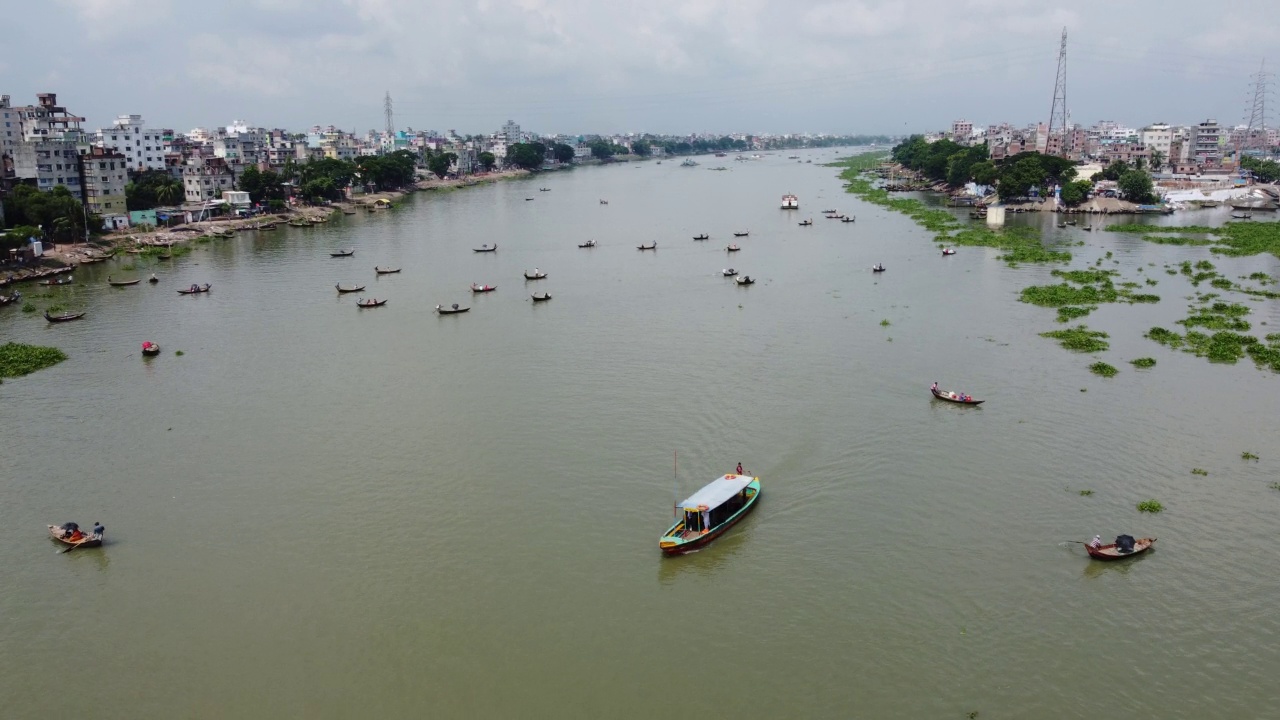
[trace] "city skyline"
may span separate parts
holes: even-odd
[[[642,8],[580,7],[565,0],[528,0],[510,6],[449,0],[428,7],[401,0],[230,0],[213,13],[171,0],[61,0],[9,9],[15,31],[0,67],[0,90],[23,104],[40,92],[54,92],[92,127],[106,127],[118,114],[141,113],[149,124],[184,131],[243,119],[258,126],[296,129],[329,124],[361,132],[383,126],[383,93],[392,93],[396,127],[488,133],[511,117],[536,133],[763,133],[904,134],[947,126],[964,117],[978,124],[1042,122],[1048,118],[1059,32],[1068,27],[1068,108],[1073,122],[1087,125],[1106,118],[1137,126],[1159,120],[1182,125],[1213,117],[1226,127],[1246,122],[1250,78],[1265,55],[1280,56],[1280,29],[1250,20],[1250,3],[1188,23],[1177,7],[1163,6],[1161,14],[1089,2],[1066,8],[998,0],[900,5],[872,2],[804,2],[787,6],[784,23],[776,6],[758,2],[648,3]],[[49,53],[47,27],[66,28],[76,42]]]

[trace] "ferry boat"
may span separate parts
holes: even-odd
[[[690,158],[685,160],[681,163],[681,167],[694,167],[699,164]]]
[[[786,194],[782,196],[782,202],[781,209],[799,209],[799,204],[798,197],[794,194]]]
[[[680,518],[660,537],[660,550],[667,555],[678,554],[703,547],[722,534],[748,514],[753,509],[760,495],[761,485],[759,478],[743,475],[727,474],[713,481],[680,503],[678,507],[683,511]]]

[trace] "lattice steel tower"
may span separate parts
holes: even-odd
[[[1267,147],[1266,129],[1267,125],[1266,102],[1267,95],[1270,91],[1270,74],[1265,71],[1265,59],[1263,59],[1259,72],[1254,75],[1254,88],[1253,99],[1249,118],[1243,140],[1243,149],[1259,149],[1265,151]]]
[[[1058,147],[1058,154],[1065,154],[1066,149],[1067,123],[1066,90],[1066,58],[1067,30],[1065,26],[1062,31],[1061,37],[1056,80],[1046,140],[1045,152],[1049,153],[1049,148],[1056,131],[1061,137]]]
[[[384,103],[385,123],[385,130],[388,136],[394,136],[394,131],[393,110],[392,99],[388,90],[385,95]]]

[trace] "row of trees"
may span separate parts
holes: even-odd
[[[508,163],[527,170],[537,170],[543,166],[549,149],[552,156],[558,163],[571,163],[577,153],[573,147],[563,143],[556,143],[549,147],[541,142],[530,142],[528,143],[516,143],[508,146],[506,159]]]
[[[1274,183],[1280,180],[1280,164],[1273,160],[1267,160],[1249,156],[1243,156],[1240,161],[1241,167],[1251,172],[1256,180],[1265,183]]]
[[[125,190],[127,209],[131,211],[147,210],[162,206],[170,206],[180,204],[185,196],[183,182],[163,170],[148,170],[133,175]]]
[[[64,186],[57,186],[47,192],[42,192],[31,185],[19,184],[4,198],[4,215],[6,223],[14,230],[8,234],[10,246],[23,242],[29,237],[46,238],[61,242],[73,242],[85,236],[86,219],[91,232],[98,232],[103,225],[100,216],[85,213],[82,203]]]
[[[982,185],[990,185],[997,180],[996,167],[989,159],[986,145],[963,146],[946,139],[930,143],[919,135],[913,135],[893,149],[892,156],[894,160],[936,182],[943,182],[958,187],[972,181]]]

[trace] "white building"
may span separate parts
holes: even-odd
[[[164,158],[163,137],[159,130],[146,130],[141,114],[119,115],[111,128],[98,130],[95,135],[95,144],[100,147],[111,150],[125,156],[128,167],[133,170],[163,170],[165,166]]]
[[[954,141],[960,144],[967,144],[973,134],[973,126],[972,122],[965,120],[957,120],[952,122],[951,131],[952,137]]]
[[[1170,159],[1170,151],[1173,138],[1173,130],[1167,123],[1156,123],[1144,127],[1139,133],[1139,142],[1153,153],[1159,152],[1166,162]]]
[[[506,142],[508,145],[522,142],[522,136],[520,126],[509,119],[501,130],[501,134],[505,137]]]
[[[0,95],[0,179],[12,175],[14,158],[17,146],[21,136],[20,124],[17,111],[11,107],[10,95]]]

